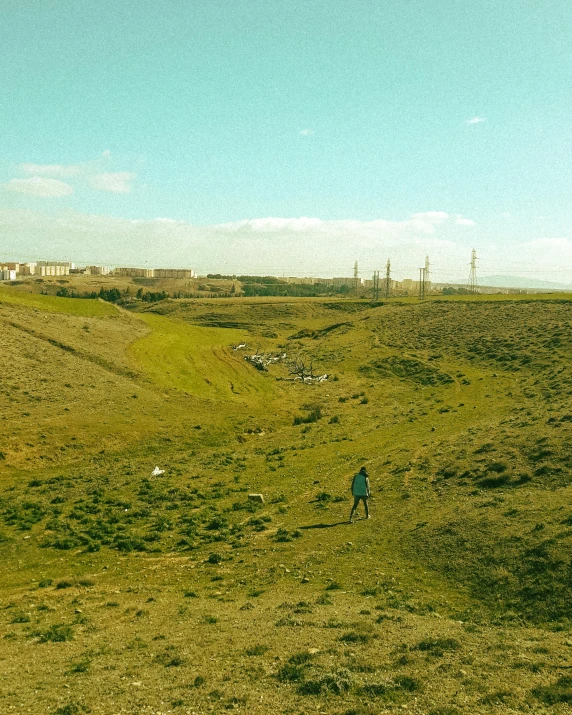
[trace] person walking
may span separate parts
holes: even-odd
[[[358,473],[353,478],[351,490],[354,498],[354,503],[350,515],[349,522],[353,524],[353,517],[360,501],[363,501],[365,509],[366,519],[370,519],[368,504],[368,499],[370,496],[370,489],[369,476],[366,467],[362,466]]]

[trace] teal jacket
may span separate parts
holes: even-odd
[[[353,477],[351,490],[354,497],[361,496],[370,497],[370,489],[369,478],[365,475],[360,472]]]

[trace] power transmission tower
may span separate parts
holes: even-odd
[[[426,255],[425,262],[425,272],[424,276],[425,284],[426,284],[424,289],[429,290],[430,274],[430,264],[429,257],[430,256]]]
[[[373,278],[374,295],[374,299],[377,301],[379,298],[379,288],[380,286],[379,271],[374,271]]]
[[[358,274],[358,261],[356,260],[354,264],[354,273],[353,277],[354,283],[354,291],[357,296],[358,293],[358,283],[359,279]]]
[[[391,269],[390,259],[388,259],[387,262],[386,267],[385,290],[385,297],[388,299],[391,293],[391,288],[390,267]]]
[[[476,250],[472,248],[471,260],[470,264],[469,285],[469,293],[478,293],[477,286],[476,261],[477,261]]]
[[[419,299],[423,300],[425,297],[425,276],[426,268],[420,268],[419,270],[420,274],[419,287]]]

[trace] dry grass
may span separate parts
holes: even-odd
[[[63,713],[269,712],[380,713],[402,708],[419,715],[460,713],[569,712],[570,613],[568,581],[572,519],[570,508],[570,304],[556,301],[456,301],[371,307],[368,303],[305,300],[173,301],[150,307],[149,316],[121,313],[93,316],[47,311],[34,307],[4,301],[0,293],[1,349],[11,357],[0,366],[6,420],[0,438],[0,550],[5,568],[0,597],[0,656],[3,666],[2,712]],[[336,379],[314,386],[291,383],[282,364],[260,374],[228,345],[243,340],[261,349],[306,355]],[[372,519],[348,525],[350,478],[364,462],[373,477]],[[319,408],[323,419],[294,425],[294,417],[310,410]],[[264,493],[264,505],[247,500],[250,492]],[[166,471],[159,477],[150,476],[156,464]]]

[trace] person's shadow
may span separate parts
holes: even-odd
[[[321,523],[309,525],[302,526],[298,527],[302,530],[321,529],[332,528],[338,526],[350,523],[346,520],[347,521],[342,521],[334,523],[326,524],[328,523]]]

